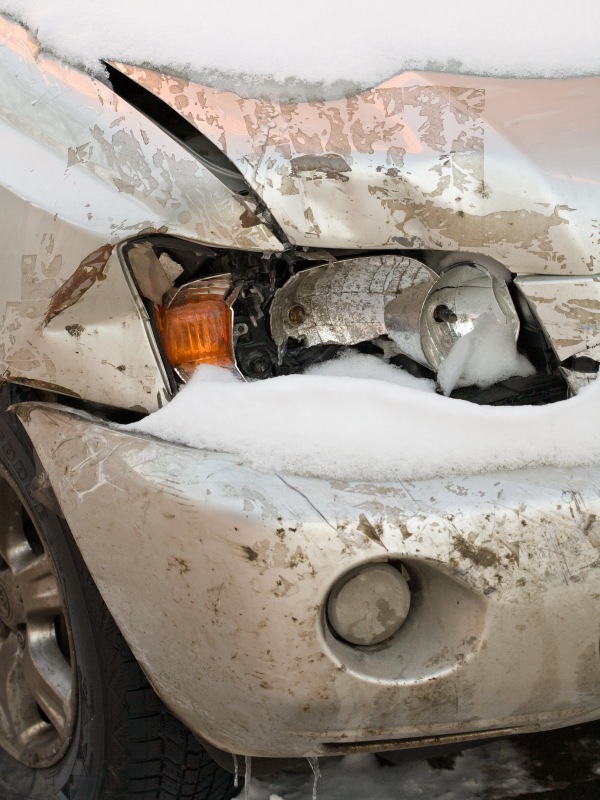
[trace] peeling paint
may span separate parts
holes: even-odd
[[[388,549],[382,540],[383,528],[381,523],[377,522],[374,524],[369,521],[365,515],[361,513],[359,516],[359,522],[356,528],[372,541],[387,551]]]
[[[308,177],[313,179],[322,178],[334,180],[346,181],[350,178],[344,173],[351,172],[351,167],[342,156],[331,153],[327,153],[323,155],[305,155],[292,158],[290,162],[291,175],[299,175],[303,173],[310,173]]]
[[[105,269],[113,250],[113,245],[105,245],[84,258],[73,274],[67,280],[52,296],[43,323],[44,327],[56,316],[79,301],[84,295],[97,281],[105,279]]]
[[[515,284],[525,296],[549,338],[559,360],[563,361],[571,356],[585,355],[598,360],[593,351],[600,345],[600,279],[596,276],[565,279],[546,277],[527,277],[523,276],[516,279]]]
[[[590,99],[597,91],[598,78],[578,82],[577,101],[567,81],[518,81],[424,73],[403,73],[362,94],[337,100],[294,103],[247,98],[129,66],[119,65],[126,74],[173,105],[173,86],[187,97],[186,118],[226,153],[265,202],[292,241],[299,245],[335,247],[425,248],[482,251],[520,273],[588,274],[600,257],[593,189],[600,175],[586,183],[565,178],[556,189],[549,187],[547,176],[557,170],[566,175],[565,161],[585,159],[585,169],[596,169],[590,149],[600,110]],[[535,127],[526,114],[531,105],[547,107],[565,120],[558,133]],[[574,133],[568,117],[576,112],[579,128]]]
[[[72,336],[78,339],[85,330],[85,329],[82,325],[78,324],[74,324],[65,326],[65,330]]]

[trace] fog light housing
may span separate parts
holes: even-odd
[[[327,604],[327,614],[330,626],[338,637],[353,645],[368,646],[382,643],[393,636],[402,626],[410,610],[411,595],[407,579],[401,570],[387,563],[370,563],[351,571],[341,579],[331,591]]]

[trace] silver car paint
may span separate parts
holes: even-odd
[[[404,72],[366,93],[334,101],[294,102],[248,99],[140,68],[118,65],[124,72],[180,112],[229,156],[267,205],[293,243],[304,246],[408,249],[475,250],[497,259],[515,273],[588,274],[600,271],[600,245],[597,189],[600,178],[600,160],[595,139],[600,119],[600,77],[571,80],[506,80],[439,73]]]
[[[307,755],[396,746],[437,736],[485,736],[495,731],[551,727],[600,716],[598,559],[600,506],[597,469],[534,470],[397,485],[344,484],[255,473],[228,455],[199,452],[118,431],[83,414],[51,406],[25,406],[18,409],[91,571],[126,638],[162,698],[194,731],[221,748],[252,755]],[[324,103],[282,104],[240,98],[146,70],[122,68],[177,109],[224,150],[263,199],[292,242],[300,246],[476,251],[529,276],[517,281],[548,331],[559,357],[585,352],[598,360],[598,221],[595,198],[600,162],[595,134],[600,114],[599,78],[564,81],[506,81],[420,73],[405,74],[359,97]],[[97,81],[43,54],[20,27],[0,17],[0,134],[7,157],[0,160],[0,208],[3,226],[0,296],[0,378],[115,406],[151,411],[169,399],[170,391],[141,300],[120,257],[119,243],[144,231],[160,231],[216,246],[272,253],[284,246],[262,222],[245,228],[248,208],[184,149]],[[361,562],[402,558],[420,574],[430,598],[389,647],[375,653],[353,652],[331,638],[323,617],[322,606],[335,579]]]
[[[227,454],[204,452],[117,430],[80,412],[45,404],[27,404],[16,408],[35,445],[64,513],[109,608],[161,697],[194,732],[224,750],[255,756],[306,756],[405,746],[416,739],[555,727],[600,716],[600,660],[598,656],[600,605],[600,501],[598,468],[542,468],[396,484],[348,483],[257,473]],[[421,584],[405,625],[391,641],[374,648],[353,648],[333,638],[323,616],[329,589],[343,574],[361,564],[400,558]]]
[[[5,155],[0,161],[0,215],[2,219],[2,279],[0,283],[0,377],[101,403],[147,411],[156,410],[171,395],[149,330],[147,315],[130,280],[123,272],[116,244],[143,231],[159,231],[219,246],[264,252],[281,251],[282,245],[262,223],[247,227],[248,207],[173,139],[143,117],[99,81],[40,52],[33,38],[16,24],[0,17],[0,137]],[[94,280],[79,280],[84,263],[93,261],[95,252],[114,252]]]

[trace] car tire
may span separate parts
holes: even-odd
[[[33,448],[16,416],[7,410],[15,391],[6,385],[0,387],[0,796],[5,800],[49,800],[56,797],[68,800],[169,800],[180,799],[227,800],[239,792],[233,776],[213,761],[192,734],[167,711],[150,686],[111,617],[85,565],[67,525],[53,502],[53,495],[36,460]]]

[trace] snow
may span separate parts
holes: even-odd
[[[313,370],[315,374],[293,375],[245,384],[223,369],[209,366],[198,367],[191,380],[167,406],[126,428],[195,447],[236,454],[247,464],[261,471],[350,480],[397,481],[542,465],[571,466],[597,463],[600,458],[600,415],[598,409],[600,382],[594,383],[569,400],[542,406],[501,407],[481,406],[431,393],[430,385],[418,388],[382,379],[381,367],[374,366],[370,377],[365,377],[365,359],[377,360],[375,356],[365,356],[358,361],[346,360],[347,374],[327,375],[328,366]],[[357,363],[359,376],[352,376]],[[335,363],[329,369],[341,369]]]
[[[514,336],[510,325],[499,321],[493,312],[486,312],[476,319],[473,329],[455,342],[450,352],[441,365],[437,375],[439,384],[445,395],[449,395],[455,386],[476,385],[481,388],[485,388],[512,376],[527,376],[535,374],[535,369],[526,357],[517,352]]]
[[[99,58],[160,66],[168,71],[246,93],[295,94],[303,87],[320,84],[320,93],[341,95],[345,90],[372,86],[407,68],[482,74],[562,77],[600,72],[600,51],[597,46],[597,32],[600,26],[600,4],[595,0],[575,0],[567,4],[559,0],[505,0],[502,4],[482,3],[477,0],[422,0],[418,3],[401,0],[379,0],[367,3],[357,0],[305,0],[301,4],[275,0],[222,0],[212,3],[195,0],[103,0],[0,0],[0,10],[15,15],[33,30],[43,47],[93,71],[99,70]]]
[[[435,381],[414,377],[404,370],[386,362],[382,359],[357,352],[348,348],[337,358],[309,367],[304,374],[334,377],[348,377],[378,380],[395,384],[419,391],[435,392]]]
[[[600,4],[595,0],[573,0],[568,6],[557,0],[508,1],[483,5],[473,0],[420,0],[381,0],[374,2],[305,0],[301,5],[274,0],[222,0],[218,3],[179,0],[167,3],[151,0],[0,0],[0,10],[14,14],[32,29],[43,47],[95,71],[101,58],[151,64],[250,93],[259,89],[286,94],[311,83],[332,94],[354,86],[370,86],[408,67],[506,75],[564,76],[600,72],[600,51],[595,43],[600,22]],[[304,374],[245,384],[214,368],[202,367],[169,405],[131,428],[199,448],[234,453],[258,470],[343,479],[403,480],[546,464],[568,466],[597,462],[600,455],[600,416],[597,412],[600,383],[571,400],[542,407],[499,408],[481,407],[436,395],[431,383],[416,380],[397,369],[369,357],[347,357]],[[442,365],[439,381],[446,394],[456,384],[472,382],[485,386],[510,374],[528,375],[531,369],[496,324],[480,321],[481,330],[460,340]]]
[[[501,741],[464,752],[456,757],[453,768],[434,768],[424,759],[391,766],[381,766],[373,755],[357,755],[320,760],[321,778],[318,789],[317,800],[424,800],[496,800],[545,790],[528,773],[528,765],[525,758],[510,741]],[[310,765],[305,767],[250,781],[249,800],[312,800],[314,781]],[[245,798],[243,790],[238,798]]]

